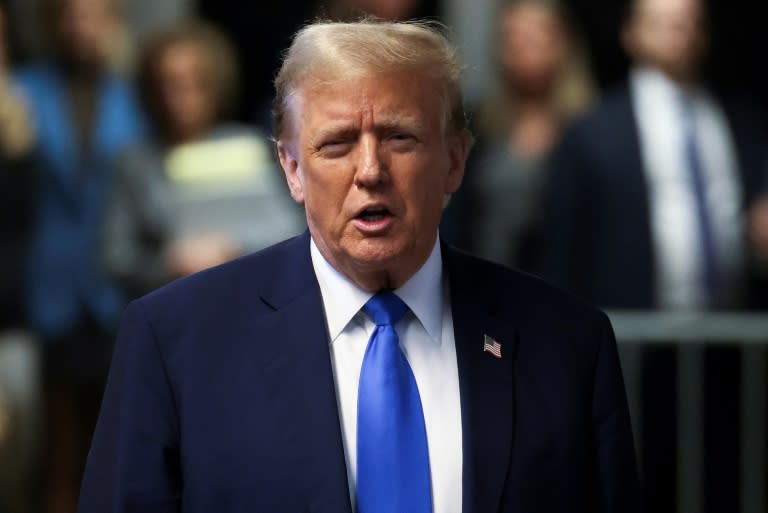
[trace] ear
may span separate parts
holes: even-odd
[[[446,141],[449,159],[449,167],[444,193],[447,194],[452,194],[456,192],[460,186],[464,177],[466,162],[473,140],[471,134],[466,130],[462,130],[456,133],[449,134]]]
[[[278,140],[276,144],[280,163],[285,175],[286,180],[292,197],[298,204],[303,204],[304,200],[303,187],[301,181],[299,169],[299,161],[294,146],[282,140]]]

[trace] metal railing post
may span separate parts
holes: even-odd
[[[768,484],[766,453],[766,440],[768,436],[768,429],[766,421],[766,388],[768,384],[766,378],[766,365],[768,352],[765,346],[745,347],[742,352],[741,396],[741,434],[740,439],[741,456],[740,497],[742,513],[764,513],[768,510],[766,502],[766,488]]]
[[[704,428],[704,349],[697,345],[682,345],[678,350],[678,430],[677,435],[678,503],[677,512],[704,512],[703,464]]]

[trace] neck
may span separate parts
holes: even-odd
[[[642,69],[648,69],[657,71],[679,86],[684,88],[692,86],[699,82],[700,78],[698,70],[694,68],[686,69],[674,69],[667,67],[656,66],[650,63],[643,63],[641,62],[639,67]]]
[[[378,292],[384,290],[395,290],[401,287],[417,273],[426,262],[431,254],[437,239],[436,232],[427,245],[421,246],[421,251],[415,251],[405,255],[397,256],[386,262],[359,262],[345,255],[336,255],[318,238],[312,237],[320,253],[330,265],[360,289],[369,292]]]
[[[73,59],[69,59],[65,57],[59,61],[60,68],[69,81],[80,83],[92,83],[97,82],[101,78],[104,68],[101,63],[88,61],[80,61]]]
[[[167,131],[168,135],[167,139],[169,144],[173,146],[192,143],[199,142],[205,139],[208,132],[205,128],[196,128],[192,129],[170,129]]]
[[[399,279],[392,273],[385,271],[365,273],[363,272],[353,273],[342,273],[360,289],[370,292],[377,292],[385,290],[394,290],[402,286],[410,277],[406,279]]]
[[[553,92],[549,89],[534,89],[526,90],[522,89],[514,92],[515,103],[522,107],[530,107],[547,108],[552,104],[553,98]]]

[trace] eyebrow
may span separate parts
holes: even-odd
[[[381,121],[376,123],[374,129],[378,133],[385,133],[403,129],[419,131],[423,130],[423,124],[413,117],[406,116],[400,117],[385,118]],[[333,124],[320,128],[312,138],[313,144],[331,137],[348,136],[356,134],[360,131],[359,124],[343,122]]]
[[[354,135],[359,132],[359,128],[351,123],[343,123],[320,128],[311,138],[311,143],[315,145],[330,138],[339,137],[344,137]]]
[[[390,119],[386,118],[381,122],[376,124],[375,130],[378,132],[389,132],[401,129],[405,129],[419,131],[423,130],[423,124],[415,118],[409,117],[399,117]]]

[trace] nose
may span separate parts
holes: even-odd
[[[357,166],[355,176],[355,185],[362,188],[366,188],[375,187],[385,183],[389,180],[388,167],[385,157],[382,152],[381,144],[373,134],[367,134],[361,137],[358,152]]]

